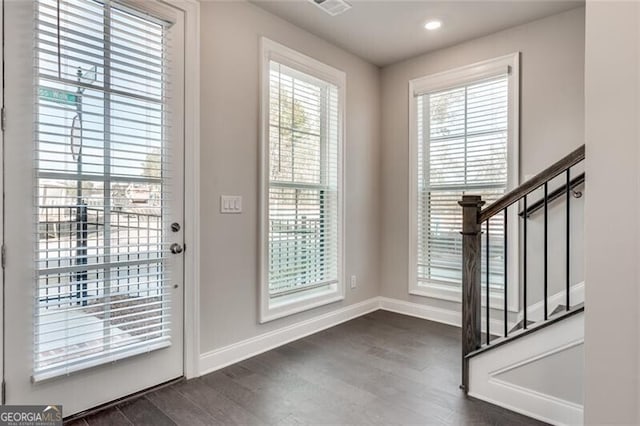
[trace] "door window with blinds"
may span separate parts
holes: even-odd
[[[36,5],[35,48],[36,199],[36,271],[34,355],[34,380],[46,379],[170,345],[169,305],[163,216],[167,184],[172,175],[167,167],[169,126],[166,100],[169,95],[166,55],[170,23],[139,12],[116,1],[72,0],[37,0]]]
[[[411,143],[412,161],[412,252],[410,292],[459,300],[462,277],[462,210],[458,203],[464,195],[480,195],[487,205],[502,196],[517,179],[517,142],[514,131],[516,127],[513,101],[514,97],[513,56],[434,76],[412,81],[412,139]],[[490,288],[501,293],[504,283],[504,217],[500,215],[489,222]],[[483,286],[487,276],[482,273]]]
[[[343,298],[342,281],[342,114],[345,80],[345,74],[269,40],[262,39],[263,65],[263,89],[262,94],[263,116],[262,157],[263,162],[262,225],[262,274],[261,293],[262,322]]]

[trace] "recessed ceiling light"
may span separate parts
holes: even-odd
[[[442,26],[442,22],[438,20],[431,20],[427,22],[426,22],[424,26],[425,29],[430,30],[435,30],[441,27]]]

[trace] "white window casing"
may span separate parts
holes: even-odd
[[[344,112],[346,85],[345,73],[268,39],[261,38],[261,59],[260,228],[260,321],[264,322],[344,299],[343,258],[343,180]]]
[[[409,82],[410,142],[409,188],[410,192],[409,225],[409,294],[461,302],[462,251],[461,238],[462,210],[458,203],[462,195],[482,195],[487,205],[519,184],[519,54],[516,53],[413,80]],[[502,213],[490,222],[490,275],[491,306],[503,307],[504,227]],[[508,276],[508,308],[513,311],[518,310],[518,223],[516,209],[511,209],[508,214]],[[486,279],[483,260],[483,293]],[[485,249],[485,234],[483,234],[483,252]]]

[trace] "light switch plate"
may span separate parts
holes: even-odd
[[[220,200],[220,213],[227,214],[236,214],[242,212],[242,196],[230,195],[221,195]]]

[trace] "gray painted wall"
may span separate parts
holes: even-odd
[[[322,314],[340,307],[379,295],[378,265],[379,251],[379,186],[380,108],[378,68],[246,2],[201,2],[201,71],[201,260],[201,353],[205,352]],[[260,325],[258,321],[258,219],[259,37],[263,35],[328,64],[347,72],[345,182],[346,203],[345,266],[346,276],[357,275],[358,287],[354,290],[348,289],[345,301]],[[239,215],[220,215],[219,198],[221,194],[243,196],[243,213]]]
[[[584,126],[583,107],[584,9],[580,8],[393,65],[382,70],[246,2],[202,2],[201,112],[202,116],[201,179],[202,262],[201,271],[201,354],[206,352],[328,312],[379,295],[430,304],[449,309],[458,309],[458,304],[439,300],[408,296],[407,287],[407,188],[408,112],[407,87],[410,79],[518,51],[522,52],[521,105],[521,176],[532,175],[582,143]],[[258,182],[259,70],[258,40],[263,35],[347,72],[346,149],[345,168],[346,200],[345,279],[357,274],[358,289],[347,289],[345,301],[260,325],[258,321]],[[219,196],[223,194],[242,194],[244,212],[240,215],[220,215]]]
[[[638,219],[640,215],[640,140],[639,136],[640,108],[640,5],[636,2],[614,2],[586,1],[586,104],[587,171],[590,196],[587,200],[585,213],[586,235],[586,303],[588,307],[585,311],[585,422],[589,424],[638,424],[640,420],[639,360],[638,339],[640,331],[638,309],[639,303],[640,231]]]
[[[584,8],[578,8],[550,17],[418,57],[384,68],[382,72],[382,187],[381,291],[383,296],[436,306],[441,308],[459,310],[459,303],[408,295],[408,121],[408,83],[411,79],[443,71],[518,51],[521,51],[521,109],[520,168],[521,180],[540,171],[584,143]],[[573,262],[573,284],[582,281],[582,262]],[[564,235],[564,222],[552,222],[550,227],[554,235]],[[541,253],[542,239],[532,238],[529,245],[531,251]],[[564,271],[564,263],[556,263],[553,282],[558,282]],[[575,236],[582,230],[581,214],[574,213]],[[541,271],[540,261],[531,263]],[[580,247],[582,241],[574,240],[575,247]],[[563,239],[552,245],[556,250]],[[563,201],[553,208],[561,210]],[[540,214],[534,222],[542,223]],[[579,200],[574,210],[578,213]],[[529,276],[531,283],[537,278]]]

